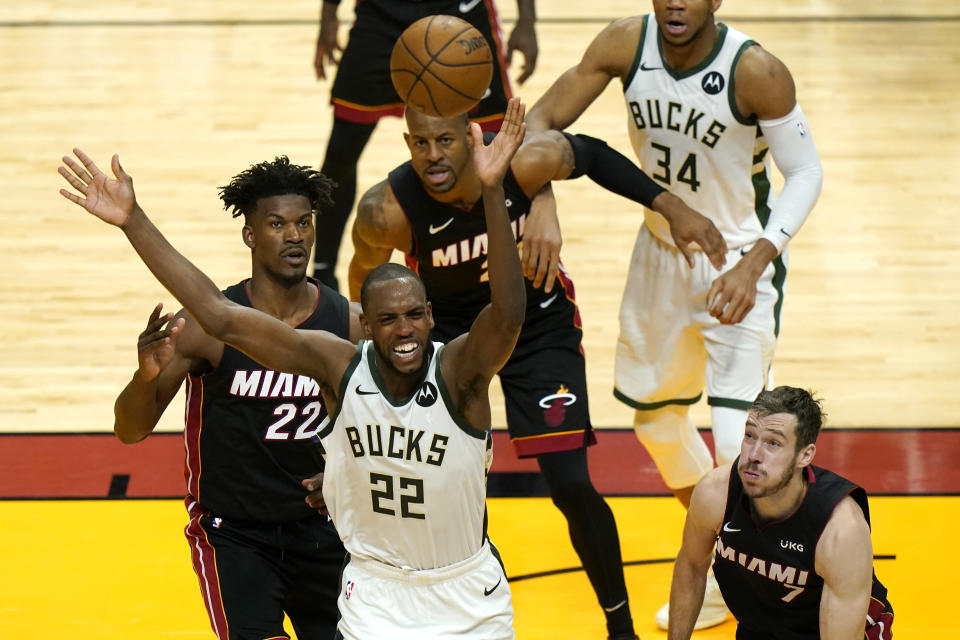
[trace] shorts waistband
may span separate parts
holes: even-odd
[[[377,576],[413,585],[420,585],[435,584],[458,577],[471,572],[481,566],[491,554],[489,544],[486,539],[480,549],[473,555],[457,563],[434,569],[423,569],[399,568],[373,559],[351,556],[348,564]]]

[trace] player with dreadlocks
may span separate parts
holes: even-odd
[[[156,305],[138,342],[139,368],[116,400],[114,431],[120,440],[130,445],[147,437],[186,378],[185,432],[187,493],[185,501],[190,520],[185,532],[213,631],[222,640],[238,638],[289,638],[282,627],[286,612],[300,640],[332,639],[337,621],[337,598],[344,548],[328,519],[308,507],[304,480],[322,471],[322,459],[316,453],[311,438],[329,421],[317,383],[309,378],[270,370],[207,334],[185,311],[161,316],[162,305]],[[314,215],[329,204],[333,183],[320,173],[282,157],[254,165],[236,176],[219,191],[226,210],[245,217],[241,237],[251,252],[252,277],[224,290],[224,295],[235,304],[256,308],[298,328],[324,330],[355,341],[359,335],[358,312],[341,295],[305,274],[315,239]]]

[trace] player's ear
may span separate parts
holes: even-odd
[[[251,226],[245,224],[242,229],[242,236],[244,243],[248,248],[253,249],[255,248],[255,243],[254,232]]]
[[[372,331],[366,316],[362,311],[358,317],[361,329],[362,339],[372,340],[373,336]]]
[[[810,465],[814,458],[816,450],[816,445],[812,443],[803,448],[800,452],[797,463],[798,467],[802,468]]]
[[[426,305],[427,319],[429,328],[432,330],[435,325],[434,319],[432,313],[432,303],[428,301]]]

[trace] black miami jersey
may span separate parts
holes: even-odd
[[[424,188],[411,163],[406,162],[389,173],[390,186],[412,229],[411,248],[406,257],[407,263],[422,279],[432,306],[435,323],[434,338],[446,342],[469,330],[477,315],[490,301],[487,249],[488,236],[482,198],[468,211],[434,200]],[[527,311],[525,324],[518,345],[522,345],[534,333],[546,333],[547,327],[541,327],[543,317],[560,318],[559,326],[580,325],[578,312],[574,301],[572,283],[562,269],[557,284],[550,294],[533,287],[531,280],[526,280]],[[511,169],[507,171],[503,185],[509,219],[516,241],[521,244],[531,201],[517,183]],[[488,133],[485,141],[493,138]]]
[[[549,295],[526,279],[526,307],[524,323],[513,354],[499,373],[504,398],[508,429],[518,456],[525,457],[579,448],[596,442],[589,415],[581,323],[572,282],[561,265],[556,283]],[[411,247],[406,257],[407,263],[421,278],[432,306],[435,325],[430,337],[444,343],[468,331],[479,313],[490,301],[487,255],[487,229],[482,199],[468,211],[432,199],[408,161],[388,174],[390,185],[411,227]],[[522,243],[531,203],[509,169],[503,181],[506,208],[517,244]],[[486,133],[485,142],[493,138]]]
[[[815,554],[817,543],[836,506],[848,495],[856,501],[869,525],[870,520],[866,493],[861,487],[828,470],[810,465],[805,470],[807,486],[805,497],[795,511],[784,519],[759,526],[752,519],[749,501],[737,470],[738,458],[732,464],[724,519],[718,538],[714,562],[714,573],[726,603],[738,622],[738,638],[781,640],[812,640],[820,638],[819,613],[824,581],[815,571]],[[884,587],[874,575],[870,608],[865,625],[868,638],[888,638],[893,616]]]
[[[310,378],[268,369],[227,344],[220,361],[211,372],[188,375],[185,427],[187,503],[196,502],[214,516],[231,520],[262,523],[291,522],[315,514],[304,502],[305,492],[300,481],[323,470],[323,463],[313,444],[313,438],[329,420],[317,382]],[[319,290],[315,310],[297,329],[325,330],[345,339],[349,339],[349,304],[345,298],[325,285],[310,279]],[[225,290],[225,297],[238,304],[251,306],[244,281]]]

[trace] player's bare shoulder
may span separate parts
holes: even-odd
[[[788,68],[781,60],[757,43],[746,49],[739,60],[735,74],[736,100],[742,113],[762,119],[771,119],[781,117],[790,111],[796,103],[796,90],[793,78]]]
[[[388,180],[384,180],[369,189],[361,198],[358,204],[354,231],[370,244],[381,246],[390,245],[401,250],[406,250],[405,244],[409,236],[409,226]]]
[[[599,70],[604,70],[610,77],[618,77],[622,80],[628,76],[642,35],[645,21],[643,15],[621,18],[613,21],[598,34],[585,53],[581,64],[587,64]]]
[[[694,488],[688,513],[694,518],[701,527],[715,531],[719,531],[726,508],[728,487],[731,473],[737,473],[730,463],[713,469],[703,476]]]

